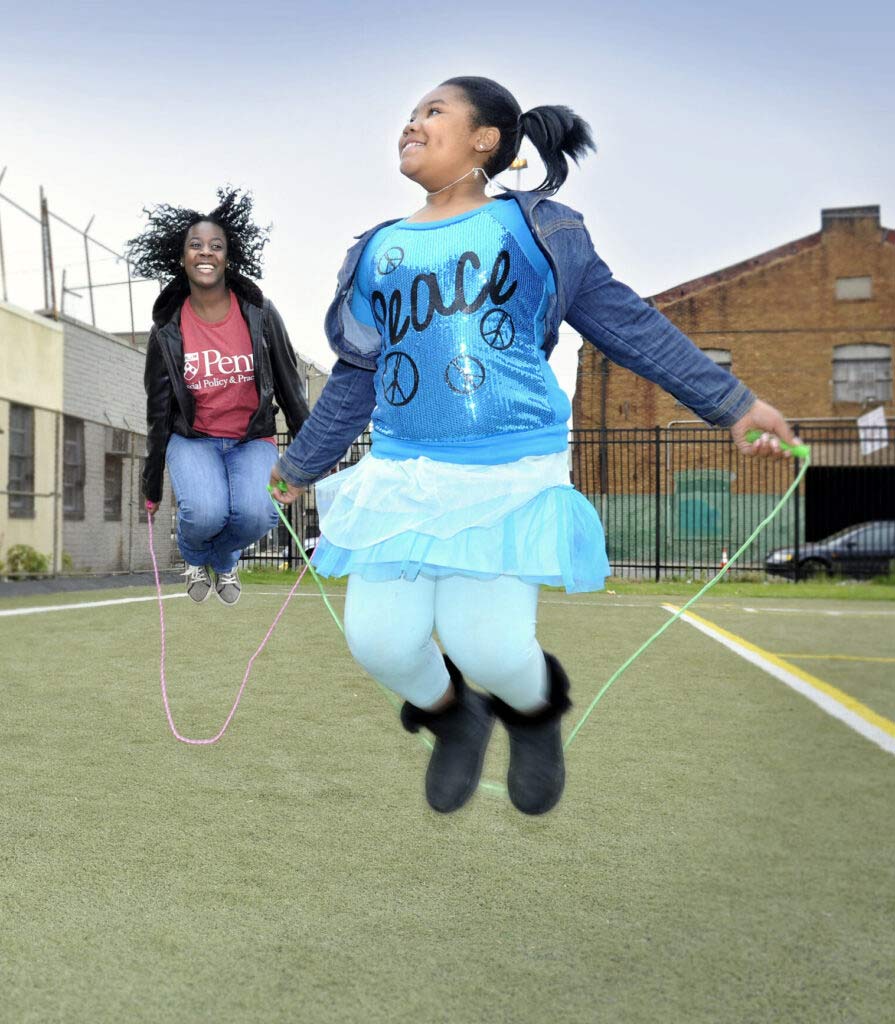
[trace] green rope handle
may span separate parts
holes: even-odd
[[[783,451],[790,452],[794,457],[804,459],[810,459],[810,448],[807,444],[791,445],[778,439],[778,444]],[[762,436],[762,432],[757,429],[752,429],[747,432],[745,436],[746,442],[753,443]]]

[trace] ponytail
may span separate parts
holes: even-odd
[[[521,115],[520,124],[523,134],[528,137],[536,149],[545,166],[546,174],[543,182],[533,191],[554,194],[566,180],[569,169],[567,157],[571,157],[576,163],[590,150],[596,150],[589,124],[566,106],[538,106]]]
[[[487,78],[466,76],[448,79],[441,84],[461,88],[473,110],[474,126],[496,127],[500,133],[500,142],[485,164],[484,169],[489,176],[495,176],[507,169],[518,153],[523,135],[528,137],[535,147],[546,168],[545,179],[532,191],[554,194],[568,177],[568,156],[577,163],[587,151],[596,149],[588,123],[566,106],[539,106],[523,114],[517,100],[505,87]]]

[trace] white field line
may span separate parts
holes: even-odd
[[[742,606],[742,611],[755,614],[767,613],[780,614],[802,614],[837,617],[890,617],[895,616],[895,609],[890,610],[886,609],[864,611],[858,610],[838,610],[784,607],[762,607]]]
[[[45,606],[32,606],[20,608],[0,610],[0,617],[7,617],[114,606],[145,602],[157,602],[157,595],[65,604]],[[252,590],[247,592],[255,596],[272,596],[283,598],[288,594],[288,588],[280,591],[260,591]],[[320,599],[319,592],[295,594],[293,598]],[[162,600],[167,600],[186,597],[186,593],[162,594]],[[344,592],[333,592],[326,595],[331,598],[344,598]]]
[[[823,710],[889,753],[895,754],[895,723],[876,713],[849,695],[773,654],[692,613],[684,613],[681,618],[697,629],[807,698]],[[680,609],[666,603],[663,608],[673,614]]]
[[[656,605],[651,600],[638,603],[617,601],[608,599],[596,601],[572,600],[548,597],[541,597],[539,603],[553,605],[570,605],[580,607],[593,607],[606,609],[621,608],[634,608],[655,610]]]
[[[20,608],[0,610],[0,617],[18,616],[84,609],[145,602],[157,602],[157,595],[142,597],[135,597],[97,601],[43,606],[32,606]],[[185,593],[163,595],[162,599],[165,600],[186,597]]]
[[[745,606],[729,601],[724,604],[726,610],[736,610],[754,614],[771,613],[799,614],[835,617],[895,617],[895,609],[862,610],[839,610],[783,607],[761,607]],[[571,605],[579,607],[620,608],[633,608],[648,609],[656,607],[652,602],[646,601],[635,603],[612,600],[608,598],[597,601],[573,600],[549,596],[542,596],[541,604],[560,605]]]

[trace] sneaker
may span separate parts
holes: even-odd
[[[241,584],[239,579],[237,570],[235,568],[228,572],[215,573],[215,590],[220,600],[227,605],[234,605],[239,600],[241,593]]]
[[[187,577],[186,590],[189,597],[196,603],[203,603],[211,593],[212,583],[208,570],[206,566],[196,566],[188,564],[182,575]]]

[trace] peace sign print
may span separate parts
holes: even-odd
[[[377,264],[379,273],[384,276],[390,274],[399,268],[404,259],[405,255],[404,251],[401,247],[395,246],[389,248],[386,252],[381,255]]]
[[[492,348],[498,350],[508,349],[513,343],[515,336],[515,328],[510,314],[501,309],[492,309],[485,314],[480,323],[480,333],[487,344]]]
[[[382,386],[385,399],[390,405],[398,407],[408,404],[416,395],[419,384],[419,371],[410,356],[403,352],[391,352],[386,356],[383,369]]]
[[[445,381],[453,392],[460,394],[470,394],[479,389],[485,381],[486,373],[484,364],[474,356],[456,356],[448,365],[445,371]]]

